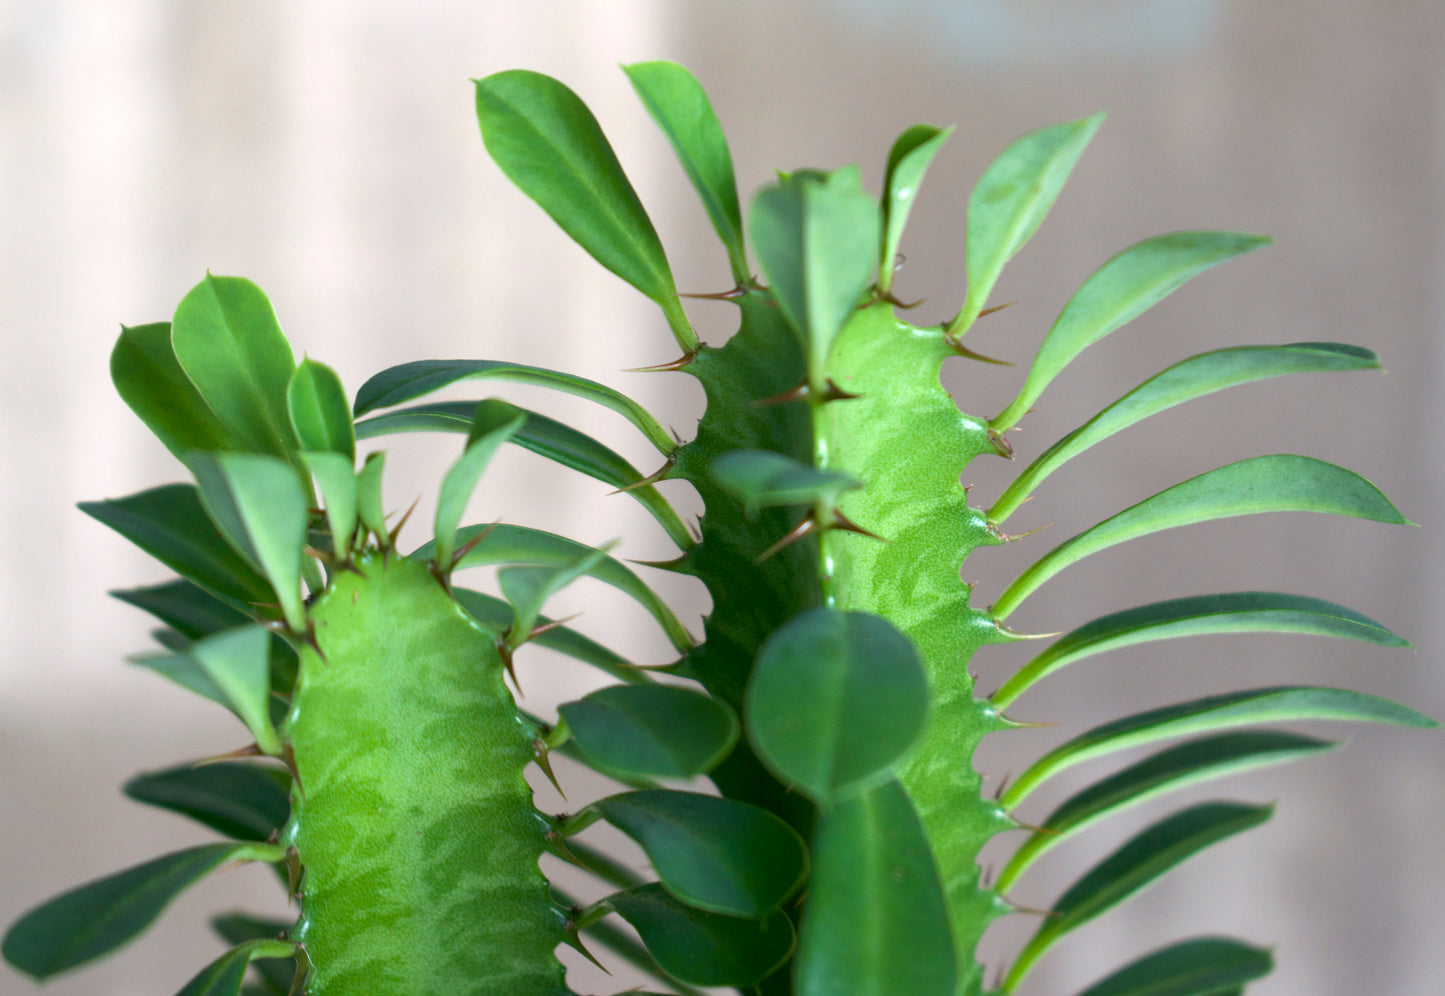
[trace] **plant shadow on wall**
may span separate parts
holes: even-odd
[[[1261,236],[1190,230],[1143,240],[1105,262],[1062,308],[1012,402],[991,419],[961,414],[938,380],[950,356],[990,362],[964,345],[1004,266],[1035,233],[1103,116],[1028,132],[988,167],[968,201],[965,300],[948,323],[917,328],[892,293],[893,262],[921,180],[949,132],[922,124],[906,129],[889,152],[881,199],[863,193],[856,168],[786,172],[754,198],[746,228],[723,130],[698,82],[681,67],[656,61],[625,70],[692,181],[729,259],[741,328],[720,348],[698,342],[657,235],[591,112],[559,81],[517,70],[477,81],[477,109],[487,150],[504,172],[592,256],[658,304],[683,355],[656,368],[697,377],[708,401],[695,438],[682,443],[622,393],[564,372],[492,360],[424,360],[378,373],[350,401],[332,369],[294,356],[262,291],[243,278],[207,276],[164,323],[125,328],[111,358],[116,389],[195,479],[81,507],[177,572],[172,582],[115,593],[159,619],[158,649],[135,660],[234,712],[255,742],[238,752],[135,777],[130,797],[187,815],[227,838],[155,859],[42,904],[9,929],[4,956],[42,980],[103,955],[142,931],[188,884],[232,861],[271,863],[300,908],[294,924],[229,913],[212,922],[233,948],[184,985],[183,995],[567,994],[557,945],[630,963],[680,994],[718,985],[758,994],[941,996],[1015,991],[1057,941],[1140,892],[1190,856],[1269,819],[1270,807],[1219,801],[1194,804],[1147,826],[1069,886],[1006,968],[986,975],[974,948],[1038,859],[1141,803],[1203,782],[1328,751],[1333,742],[1268,727],[1304,719],[1434,726],[1413,710],[1352,690],[1297,686],[1253,688],[1123,716],[1043,754],[993,798],[970,763],[982,737],[1017,727],[1005,710],[1058,669],[1118,647],[1213,633],[1292,632],[1401,648],[1406,642],[1361,613],[1317,598],[1255,590],[1191,596],[1118,611],[1059,636],[987,698],[975,696],[967,665],[978,648],[1026,639],[1005,624],[1024,599],[1077,560],[1130,539],[1202,521],[1266,512],[1311,511],[1397,524],[1407,521],[1377,488],[1348,470],[1300,455],[1262,455],[1198,475],[1139,502],[1052,548],[981,609],[959,572],[970,552],[1010,541],[1006,523],[1055,469],[1116,432],[1191,399],[1269,377],[1377,368],[1368,349],[1326,342],[1236,346],[1186,358],[1129,391],[1032,460],[988,507],[973,507],[959,477],[973,457],[1014,457],[1008,435],[1074,357],[1205,270],[1264,245]],[[654,516],[677,547],[676,559],[648,566],[700,578],[714,599],[700,641],[614,552],[514,523],[463,524],[464,508],[495,452],[519,446],[622,490]],[[1086,996],[1235,994],[1272,968],[1268,949],[1208,935],[1179,941],[1082,988]],[[675,664],[644,670],[543,611],[552,594],[587,575],[639,601],[678,651]],[[404,552],[403,522],[383,499],[384,452],[358,459],[358,442],[409,432],[456,433],[465,443],[440,483],[430,541]],[[627,421],[656,449],[661,469],[648,475],[581,430],[496,398],[433,402],[426,395],[456,384],[531,384],[583,397]],[[618,683],[561,706],[553,723],[520,711],[508,689],[533,642],[605,672]],[[522,773],[534,763],[550,778],[554,751],[614,778],[628,789],[567,814],[539,814]],[[1157,743],[1165,746],[1081,789],[1031,827],[1011,816],[1048,779],[1077,765]],[[537,862],[548,852],[615,890],[584,906],[548,884]],[[638,842],[653,872],[643,877],[587,838],[600,821]],[[706,503],[695,530],[654,485],[686,479]],[[1019,842],[992,881],[980,877],[979,851],[999,833]],[[462,587],[459,570],[496,565],[499,596]],[[706,773],[718,795],[668,787]]]

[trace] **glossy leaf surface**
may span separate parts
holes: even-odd
[[[1205,937],[1181,942],[1148,954],[1085,990],[1078,996],[1230,996],[1246,984],[1269,974],[1273,968],[1273,958],[1270,951],[1225,938]]]
[[[920,123],[905,130],[895,141],[890,151],[885,172],[883,192],[883,238],[879,261],[879,290],[886,294],[891,289],[896,260],[903,231],[925,174],[934,157],[952,132],[952,128],[942,129]]]
[[[1269,243],[1266,237],[1228,232],[1190,231],[1166,234],[1139,242],[1115,255],[1086,280],[1065,307],[1046,336],[1019,395],[990,423],[1000,433],[1013,426],[1035,403],[1046,387],[1080,352],[1162,300],[1193,277],[1222,262]]]
[[[297,366],[290,379],[287,392],[288,415],[301,450],[338,453],[352,462],[355,458],[355,434],[346,393],[339,377],[332,368],[308,358]]]
[[[776,908],[802,884],[808,866],[804,842],[792,828],[768,811],[738,801],[694,793],[666,790],[648,790],[609,797],[589,807],[642,846],[667,891],[691,907],[744,918],[761,918]]]
[[[1176,813],[1147,828],[1099,863],[1053,904],[1052,912],[1013,963],[1002,987],[1005,992],[1013,991],[1037,961],[1057,940],[1145,889],[1172,868],[1211,845],[1268,821],[1273,807],[1258,807],[1229,803],[1204,803]]]
[[[1040,585],[1072,563],[1116,544],[1164,530],[1218,519],[1270,512],[1299,511],[1333,514],[1395,524],[1408,522],[1377,488],[1355,473],[1320,460],[1296,455],[1276,455],[1251,458],[1202,474],[1156,494],[1060,544],[1024,572],[1000,596],[991,609],[1000,622]]]
[[[178,766],[135,776],[125,783],[122,791],[131,799],[187,816],[224,835],[241,840],[263,841],[284,824],[290,815],[289,776],[284,772],[251,764],[224,762]]]
[[[850,789],[881,781],[914,743],[923,729],[928,707],[927,684],[918,654],[912,643],[882,617],[820,608],[799,614],[775,632],[761,648],[747,692],[744,717],[749,739],[761,759],[784,781],[818,802],[832,802]]]
[[[906,794],[895,780],[868,791],[853,794],[821,813],[813,844],[814,861],[794,972],[796,990],[802,996],[948,996],[955,992],[957,970],[942,889],[924,830]]]
[[[446,471],[438,496],[434,524],[435,549],[434,560],[442,571],[450,569],[457,546],[457,531],[473,492],[482,474],[492,458],[501,447],[521,426],[523,419],[519,417],[491,430],[470,434],[463,455]]]
[[[814,503],[820,500],[833,506],[841,493],[862,487],[862,482],[847,472],[817,468],[782,454],[761,450],[733,450],[713,459],[708,472],[717,483],[740,500],[751,515],[755,515],[763,508]]]
[[[183,460],[190,451],[218,451],[240,448],[241,440],[212,411],[180,366],[172,348],[170,323],[159,323],[136,327],[124,327],[111,354],[110,369],[112,380],[120,396],[174,456]]]
[[[570,728],[575,741],[585,755],[604,770],[634,777],[689,778],[710,771],[736,745],[740,726],[734,713],[721,701],[679,687],[650,684],[604,688],[575,701],[559,705],[559,712]]]

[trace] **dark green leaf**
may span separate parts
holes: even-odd
[[[278,770],[243,763],[208,763],[197,765],[183,765],[138,775],[126,782],[122,790],[130,799],[185,815],[222,834],[240,840],[264,841],[287,821],[290,811],[289,776]]]
[[[109,592],[112,596],[147,612],[176,630],[191,640],[222,630],[245,624],[252,620],[246,614],[189,581],[177,579],[160,585]]]
[[[1405,647],[1410,644],[1371,619],[1345,607],[1324,600],[1273,592],[1239,592],[1181,598],[1153,603],[1098,618],[1066,634],[1017,672],[990,699],[1001,711],[1045,677],[1078,660],[1118,648],[1160,640],[1221,633],[1278,632],[1345,638],[1391,647]]]
[[[655,61],[628,65],[623,68],[649,112],[669,141],[700,198],[719,237],[727,249],[734,280],[742,287],[750,277],[744,246],[740,209],[733,166],[725,135],[705,91],[689,71],[675,62]]]
[[[274,602],[276,597],[269,583],[231,547],[211,521],[199,499],[196,487],[175,483],[119,499],[80,503],[80,509],[114,530],[186,578],[241,605]]]
[[[1148,417],[1185,402],[1228,388],[1257,380],[1294,373],[1379,369],[1377,357],[1370,351],[1343,344],[1325,343],[1303,343],[1277,346],[1253,346],[1229,348],[1194,356],[1169,368],[1134,389],[1047,450],[1016,478],[988,511],[988,520],[998,526],[1027,499],[1033,489],[1058,467],[1108,437]]]
[[[1012,965],[1002,988],[1007,992],[1013,991],[1039,958],[1060,938],[1144,890],[1175,866],[1213,844],[1264,823],[1270,817],[1273,807],[1258,807],[1229,803],[1205,803],[1169,816],[1144,830],[1093,868],[1055,903],[1051,913]]]
[[[746,693],[744,715],[749,740],[761,759],[782,780],[819,802],[831,802],[849,790],[882,781],[922,733],[928,707],[928,686],[919,656],[911,641],[880,616],[821,608],[800,613],[773,633],[760,649]]]
[[[293,922],[258,918],[240,912],[211,918],[211,925],[226,942],[235,946],[250,941],[280,939],[292,926]],[[251,963],[261,981],[256,985],[262,996],[290,996],[295,974],[295,966],[279,963],[276,959],[266,958]]]
[[[243,720],[261,750],[272,757],[282,755],[282,745],[269,716],[270,688],[270,633],[262,624],[252,624],[208,636],[192,644],[186,654],[198,663],[223,694],[229,707]]]
[[[209,845],[175,852],[77,888],[52,899],[27,913],[9,929],[3,944],[3,955],[13,966],[40,980],[107,954],[143,931],[175,896],[202,877],[230,861],[246,859],[276,861],[285,856],[280,847],[250,843]]]
[[[176,996],[241,996],[246,972],[252,960],[259,958],[294,958],[295,946],[287,942],[272,940],[257,940],[246,942],[226,953],[193,977]]]
[[[469,436],[463,455],[446,471],[437,500],[434,531],[435,541],[435,562],[444,571],[450,568],[457,545],[457,530],[479,478],[497,451],[520,427],[524,420],[519,417],[490,431],[474,432]]]
[[[739,736],[739,723],[732,710],[719,700],[686,689],[661,685],[630,685],[605,688],[558,707],[582,753],[605,770],[634,777],[687,778],[708,772],[731,751]]]
[[[504,567],[498,571],[498,583],[504,595],[513,608],[514,616],[506,634],[505,644],[508,650],[515,650],[527,641],[541,614],[541,609],[549,598],[574,581],[594,570],[614,545],[610,543],[601,548],[583,553],[570,562],[559,565],[529,565]]]
[[[1078,996],[1225,996],[1242,991],[1241,986],[1269,974],[1273,967],[1273,959],[1269,950],[1250,946],[1227,938],[1205,937],[1177,943],[1149,954],[1093,985]]]
[[[763,450],[731,450],[715,458],[708,467],[708,472],[717,483],[744,503],[749,515],[755,516],[762,508],[789,505],[810,504],[822,500],[833,506],[842,492],[862,488],[862,482],[847,472],[816,468],[782,454]]]
[[[531,641],[534,645],[544,647],[591,665],[612,676],[629,683],[647,682],[651,680],[646,671],[638,668],[619,655],[569,627],[554,624],[545,616],[538,616],[538,625],[546,628]],[[513,609],[505,600],[473,590],[453,586],[452,596],[477,621],[499,635],[507,630],[513,619]]]
[[[172,344],[178,363],[215,415],[252,451],[285,456],[297,448],[287,412],[287,389],[296,363],[268,299],[252,281],[236,277],[216,277],[208,274],[178,305],[172,324]]]
[[[290,422],[302,450],[340,454],[353,462],[355,458],[355,435],[349,405],[340,378],[332,368],[308,358],[296,367],[288,384],[287,399]]]
[[[1213,696],[1139,713],[1096,727],[1051,750],[1028,768],[1003,794],[999,803],[1012,810],[1045,779],[1084,761],[1169,738],[1234,728],[1260,723],[1320,720],[1379,723],[1425,729],[1439,725],[1424,715],[1387,700],[1351,690],[1304,686],[1280,686]]]
[[[181,368],[172,349],[170,323],[159,323],[136,327],[124,327],[111,355],[111,377],[122,399],[173,454],[183,460],[189,451],[218,451],[240,448],[240,440],[221,421],[209,407]]]
[[[841,801],[835,809],[821,812],[814,840],[814,862],[795,966],[795,983],[800,996],[953,996],[957,971],[943,893],[926,834],[905,792],[895,780]]]
[[[405,403],[463,380],[498,380],[548,388],[587,399],[621,414],[637,427],[660,452],[670,455],[678,445],[656,419],[636,402],[607,386],[565,373],[518,364],[483,360],[426,361],[412,362],[393,367],[369,379],[358,392],[353,413],[360,416],[376,409]]]
[[[685,982],[702,986],[746,986],[755,984],[779,968],[793,951],[795,938],[790,920],[782,911],[774,911],[762,920],[740,918],[710,913],[686,905],[670,895],[660,884],[652,884],[612,895],[605,902],[635,928],[661,969]]]
[[[1246,459],[1194,477],[1142,501],[1057,546],[1013,581],[991,608],[995,618],[1001,622],[1033,591],[1066,567],[1091,554],[1123,542],[1163,530],[1224,518],[1269,512],[1304,511],[1348,516],[1399,525],[1408,522],[1374,485],[1351,471],[1313,458],[1291,455],[1274,455]]]
[[[661,305],[683,349],[694,349],[698,343],[682,310],[668,262],[657,233],[594,116],[579,97],[558,80],[532,71],[510,70],[476,80],[476,109],[486,149],[510,180],[554,219],[560,227],[597,261]]]
[[[1011,857],[993,886],[1002,893],[1008,891],[1021,875],[1047,852],[1070,840],[1097,822],[1166,793],[1255,768],[1297,760],[1336,747],[1334,743],[1292,733],[1255,730],[1201,738],[1161,751],[1073,795],[1053,812]]]
[[[886,294],[890,291],[902,233],[927,168],[953,129],[940,129],[930,125],[917,124],[904,131],[895,142],[890,152],[885,173],[883,203],[884,227],[879,266],[879,291]]]
[[[1059,315],[1040,349],[1019,395],[990,424],[999,433],[1013,426],[1033,406],[1047,385],[1084,349],[1147,310],[1195,276],[1220,263],[1269,243],[1266,237],[1227,232],[1191,231],[1167,234],[1139,242],[1114,256],[1085,281]]]
[[[801,886],[807,870],[806,848],[797,833],[779,818],[761,808],[727,798],[661,789],[627,793],[601,800],[589,807],[642,846],[665,888],[691,907],[732,916],[759,918],[775,909]]]

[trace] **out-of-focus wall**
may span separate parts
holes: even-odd
[[[109,389],[105,360],[118,324],[161,320],[204,271],[250,275],[269,292],[296,348],[335,366],[352,389],[385,365],[422,357],[487,356],[561,367],[620,386],[688,433],[702,400],[681,378],[616,372],[671,357],[665,326],[645,301],[578,252],[486,159],[477,137],[467,78],[519,65],[561,76],[592,104],[660,227],[683,289],[722,290],[727,268],[681,175],[615,65],[653,57],[684,60],[706,83],[730,135],[745,198],[778,167],[859,162],[875,184],[892,137],[917,120],[958,126],[929,176],[906,241],[898,290],[930,321],[947,317],[961,298],[963,200],[985,163],[1021,130],[1107,108],[1112,114],[1041,233],[1006,273],[996,298],[1020,303],[979,325],[969,339],[977,350],[1025,364],[1067,295],[1096,265],[1131,241],[1174,228],[1215,227],[1270,232],[1277,246],[1208,274],[1086,354],[1047,394],[1015,443],[1027,457],[1159,368],[1194,352],[1248,341],[1353,340],[1380,351],[1390,373],[1247,386],[1160,417],[1059,472],[1014,522],[1054,528],[966,565],[983,601],[1053,543],[1151,492],[1211,467],[1260,452],[1307,452],[1358,469],[1385,488],[1420,530],[1286,515],[1231,521],[1139,542],[1073,567],[1013,618],[1022,629],[1060,629],[1156,597],[1245,588],[1292,590],[1346,602],[1412,638],[1415,654],[1263,636],[1158,645],[1087,662],[1020,704],[1019,716],[1061,724],[988,742],[977,760],[996,778],[1063,736],[1134,709],[1245,685],[1312,681],[1373,690],[1445,717],[1445,621],[1435,607],[1445,574],[1440,392],[1445,375],[1445,15],[1436,0],[1216,3],[1199,0],[894,0],[735,0],[725,5],[626,0],[516,4],[311,0],[0,0],[0,319],[3,323],[0,620],[8,646],[0,665],[0,921],[67,885],[202,839],[182,821],[126,803],[114,788],[133,771],[238,747],[243,733],[215,710],[120,659],[146,645],[146,620],[102,592],[164,578],[164,571],[73,509],[75,501],[130,493],[181,473]],[[1025,987],[1034,996],[1067,993],[1130,956],[1188,932],[1226,932],[1278,944],[1279,972],[1252,991],[1268,996],[1438,994],[1445,871],[1436,830],[1445,819],[1441,737],[1362,728],[1345,753],[1215,789],[1244,799],[1281,801],[1274,822],[1195,861],[1187,872],[1065,943]],[[46,988],[48,993],[147,996],[173,991],[216,950],[200,919],[238,904],[282,912],[264,872],[242,868],[206,881],[124,956]],[[597,542],[626,533],[628,557],[664,555],[664,538],[627,504],[521,453],[506,455],[471,508],[476,521],[503,515]],[[667,651],[629,607],[584,586],[570,596],[591,633],[657,662]],[[404,507],[453,458],[454,444],[411,439],[391,446],[389,501]],[[1151,814],[1138,815],[1046,865],[1018,899],[1040,906]],[[1022,375],[958,363],[945,380],[968,411],[996,413]],[[522,677],[529,705],[543,710],[587,687],[559,663],[539,659]],[[649,459],[626,430],[551,398],[549,412],[579,419],[633,459]],[[993,495],[1016,469],[998,461],[969,470],[982,495]],[[694,313],[706,337],[727,334],[729,306],[700,303]],[[1030,924],[1014,917],[987,939],[997,960]],[[1019,660],[1004,652],[977,661],[988,689]],[[672,587],[694,619],[707,602],[695,587]],[[632,983],[575,976],[581,991],[611,992]],[[22,978],[0,970],[0,994],[33,992]],[[1023,814],[1039,818],[1070,786],[1061,784]]]

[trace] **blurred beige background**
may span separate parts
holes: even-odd
[[[1360,470],[1387,490],[1419,530],[1287,515],[1238,520],[1152,538],[1070,569],[1013,617],[1019,628],[1061,629],[1151,598],[1242,588],[1291,590],[1346,602],[1414,640],[1413,654],[1261,635],[1157,646],[1092,660],[1055,679],[1014,711],[1061,725],[986,744],[977,761],[997,777],[1066,735],[1134,709],[1242,686],[1309,681],[1373,690],[1445,718],[1445,515],[1441,514],[1445,307],[1445,14],[1438,0],[1279,0],[1266,4],[1196,0],[734,0],[730,3],[534,0],[526,5],[435,0],[0,0],[0,312],[3,316],[0,521],[7,553],[0,579],[0,922],[67,885],[205,838],[182,820],[126,803],[117,788],[130,773],[239,746],[242,731],[214,708],[121,661],[146,645],[147,620],[103,592],[162,579],[164,571],[73,509],[75,501],[126,494],[179,476],[179,469],[110,391],[105,361],[118,324],[161,320],[205,270],[252,277],[269,292],[296,348],[335,366],[353,391],[370,373],[411,358],[491,357],[558,366],[620,386],[688,433],[701,399],[681,377],[616,373],[673,356],[666,328],[647,303],[576,250],[484,157],[467,78],[521,65],[561,76],[594,107],[661,230],[683,289],[722,290],[727,266],[684,180],[616,64],[666,57],[688,63],[708,87],[730,136],[745,198],[777,168],[857,162],[875,185],[892,137],[917,120],[959,127],[930,173],[906,243],[899,295],[926,298],[919,321],[946,318],[961,300],[963,207],[971,181],[1012,136],[1105,107],[1112,114],[1041,233],[1007,272],[995,298],[1021,303],[977,327],[970,345],[1024,364],[1074,286],[1116,249],[1167,229],[1214,227],[1269,232],[1277,245],[1205,276],[1085,355],[1048,393],[1015,442],[1028,457],[1154,371],[1193,352],[1250,341],[1353,340],[1380,351],[1390,374],[1308,378],[1241,388],[1154,419],[1057,474],[1013,523],[1054,529],[965,566],[983,602],[1050,545],[1151,492],[1224,462],[1263,452],[1307,452]],[[1133,955],[1188,933],[1227,932],[1278,946],[1278,973],[1250,991],[1265,996],[1437,996],[1445,972],[1444,739],[1439,735],[1358,728],[1346,753],[1214,787],[1214,795],[1280,803],[1271,824],[1193,861],[1183,874],[1064,943],[1020,992],[1065,996]],[[264,872],[246,868],[214,876],[120,957],[47,987],[49,993],[165,996],[218,951],[201,918],[238,905],[282,911]],[[596,542],[626,533],[628,557],[661,556],[666,542],[628,503],[523,453],[507,455],[473,505],[474,521],[506,516]],[[578,625],[646,660],[665,660],[665,646],[630,608],[582,586],[567,597],[593,607]],[[1017,898],[1039,906],[1156,811],[1131,816],[1048,863]],[[433,485],[456,441],[393,441],[388,499],[400,507]],[[1022,376],[958,363],[945,380],[967,410],[992,415]],[[592,680],[540,657],[522,672],[529,705],[545,711]],[[548,398],[547,411],[578,420],[641,463],[650,458],[621,422]],[[700,303],[693,312],[706,337],[728,334],[728,306]],[[995,961],[1032,925],[1014,917],[987,939]],[[990,498],[1011,472],[996,460],[968,476]],[[979,658],[986,690],[1020,660],[1003,652]],[[573,975],[581,992],[613,992],[633,982]],[[695,621],[707,600],[686,585],[671,588]],[[0,968],[0,995],[34,993],[27,980]],[[1038,818],[1071,787],[1062,784],[1022,814]]]

